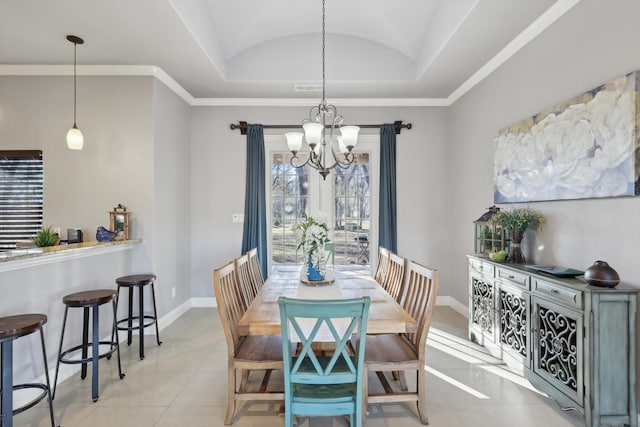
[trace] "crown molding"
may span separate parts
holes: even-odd
[[[419,107],[448,106],[446,99],[442,98],[337,98],[333,99],[327,99],[328,103],[341,107]],[[318,100],[309,98],[199,98],[194,100],[193,106],[236,106],[289,107],[308,107],[315,104]]]
[[[82,76],[151,76],[156,78],[190,105],[193,105],[195,98],[190,94],[177,82],[172,77],[159,67],[144,65],[77,65],[77,75]],[[0,64],[0,76],[73,76],[73,65],[43,65],[21,64]]]

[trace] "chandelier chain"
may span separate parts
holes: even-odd
[[[325,85],[326,87],[325,80],[325,0],[323,0],[322,3],[322,91],[323,89],[322,98],[322,105],[326,104],[325,95]]]

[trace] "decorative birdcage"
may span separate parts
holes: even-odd
[[[489,221],[496,213],[500,211],[500,208],[492,205],[481,217],[474,221],[475,229],[475,254],[488,254],[491,252],[498,252],[502,250],[507,250],[508,232],[506,228],[502,226],[488,223]]]

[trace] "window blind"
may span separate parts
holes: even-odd
[[[43,219],[43,167],[42,152],[38,150],[0,150],[0,250],[14,249],[18,241],[31,239],[42,227]]]

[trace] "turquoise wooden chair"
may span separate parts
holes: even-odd
[[[350,415],[350,427],[362,427],[362,421],[364,345],[358,345],[354,355],[350,343],[353,335],[357,335],[357,342],[364,344],[370,303],[370,297],[341,300],[303,300],[280,297],[278,301],[280,310],[282,332],[285,396],[285,427],[292,427],[294,415],[309,416],[327,416]],[[316,355],[311,345],[319,336],[321,330],[323,335],[327,330],[337,345],[332,356]],[[300,342],[298,355],[292,352],[292,343]]]

